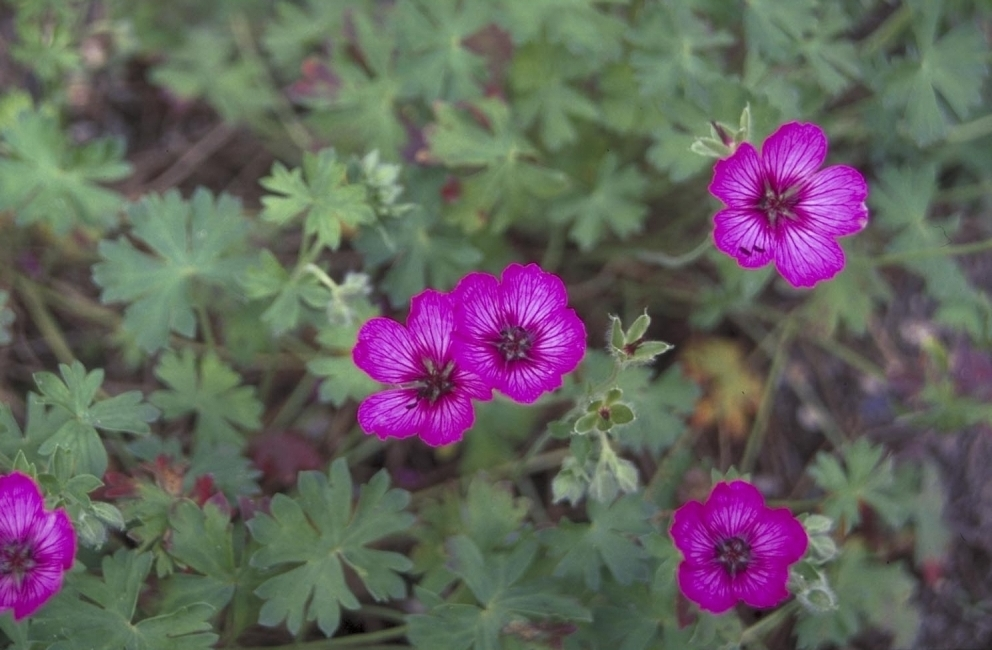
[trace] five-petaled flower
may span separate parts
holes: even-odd
[[[715,215],[714,240],[717,248],[736,259],[744,268],[759,268],[774,260],[777,270],[795,287],[810,287],[839,273],[845,265],[844,253],[835,238],[859,232],[866,225],[868,213],[865,201],[869,190],[863,176],[850,166],[838,165],[819,170],[827,154],[827,138],[817,125],[792,122],[782,126],[763,143],[760,155],[750,143],[742,142],[733,154],[715,165],[710,192],[727,206]]]
[[[770,608],[785,600],[789,594],[787,584],[790,565],[798,561],[806,552],[809,538],[800,522],[786,508],[774,509],[766,507],[762,496],[754,486],[742,480],[716,484],[705,504],[694,501],[684,504],[674,514],[670,531],[675,545],[685,558],[678,568],[678,584],[684,595],[705,610],[719,614],[731,608],[740,600],[753,607]]]
[[[374,379],[395,387],[367,397],[359,407],[358,420],[364,430],[381,438],[402,438],[418,435],[429,445],[438,446],[458,441],[475,420],[471,399],[486,400],[491,399],[491,389],[475,374],[456,361],[452,353],[453,307],[451,296],[427,289],[412,299],[406,327],[388,318],[378,317],[367,321],[359,331],[353,354],[354,363]]]
[[[563,374],[573,370],[583,358],[586,347],[586,332],[582,322],[573,310],[567,307],[567,292],[559,276],[544,271],[535,264],[511,264],[503,271],[501,280],[487,273],[470,273],[461,280],[452,292],[456,315],[454,355],[460,365],[470,369],[489,385],[519,402],[533,403],[542,393],[560,388]]]
[[[76,536],[68,516],[62,508],[51,511],[45,510],[41,492],[33,480],[24,474],[16,472],[0,477],[0,610],[12,609],[14,619],[19,620],[35,612],[61,589],[64,573],[72,566],[76,550]]]

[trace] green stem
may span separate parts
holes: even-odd
[[[251,27],[246,17],[241,13],[231,16],[230,24],[236,45],[242,57],[251,63],[264,73],[265,79],[273,93],[275,100],[275,113],[284,129],[290,138],[300,150],[307,151],[312,147],[313,140],[310,134],[298,118],[289,102],[280,90],[268,66],[259,51],[251,31]]]
[[[407,616],[404,612],[392,608],[375,605],[363,605],[359,611],[359,614],[377,618],[393,622],[400,624],[405,623]]]
[[[381,641],[393,639],[405,636],[407,632],[407,625],[401,625],[367,633],[351,634],[346,636],[307,642],[301,642],[279,646],[272,646],[273,650],[316,650],[359,647],[363,650],[390,649],[405,647],[393,645],[368,645],[376,644]],[[241,646],[232,646],[236,649]]]
[[[818,337],[811,340],[829,353],[835,356],[854,368],[867,375],[882,379],[886,379],[886,373],[882,368],[856,351],[845,345],[831,338]]]
[[[319,379],[307,372],[301,379],[269,424],[269,428],[275,430],[285,429],[298,417],[303,405],[309,397]]]
[[[912,10],[909,3],[904,3],[896,10],[873,32],[861,44],[861,58],[868,58],[881,51],[905,29],[911,24]]]
[[[205,343],[210,351],[215,351],[217,347],[212,325],[210,321],[210,316],[205,304],[201,301],[197,301],[195,309]]]
[[[992,238],[984,241],[955,245],[948,245],[932,248],[897,252],[879,256],[874,259],[875,266],[885,266],[904,263],[904,262],[935,257],[968,255],[992,249]]]
[[[768,615],[742,631],[739,644],[743,646],[759,639],[775,629],[783,623],[797,611],[799,606],[797,601],[793,600],[784,606]]]
[[[687,266],[698,259],[712,247],[711,239],[707,237],[694,248],[684,254],[678,255],[670,255],[657,251],[638,250],[634,251],[634,256],[641,261],[671,269],[678,269]]]
[[[556,272],[559,268],[562,261],[565,245],[565,229],[561,226],[555,226],[551,228],[547,245],[541,261],[541,267],[547,271]]]
[[[20,275],[16,281],[16,289],[31,317],[50,349],[60,362],[70,366],[75,360],[75,356],[67,342],[61,329],[49,310],[40,294],[39,286]]]
[[[784,369],[793,333],[794,324],[790,318],[783,325],[783,329],[765,382],[765,386],[761,401],[741,460],[740,471],[744,473],[752,471],[765,437],[770,419],[775,388]]]
[[[947,143],[961,143],[966,142],[987,136],[992,134],[992,114],[990,114],[966,123],[956,125],[950,129],[946,139]]]

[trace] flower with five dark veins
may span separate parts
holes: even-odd
[[[475,420],[471,399],[486,400],[491,399],[491,389],[472,372],[456,361],[452,353],[453,308],[451,296],[428,289],[412,299],[406,327],[388,318],[373,318],[363,325],[359,332],[353,354],[355,364],[376,380],[394,387],[370,396],[361,403],[357,419],[364,430],[381,438],[402,438],[418,435],[429,445],[438,446],[458,441]]]
[[[786,509],[773,509],[765,506],[763,497],[753,485],[741,480],[716,485],[705,504],[694,501],[684,504],[674,514],[670,531],[675,545],[685,558],[678,568],[678,584],[684,595],[705,610],[719,614],[731,608],[740,600],[753,607],[770,609],[784,600],[790,595],[787,587],[789,567],[805,554],[808,544],[808,537],[801,523]]]
[[[852,167],[840,165],[819,169],[828,153],[826,137],[818,125],[793,122],[783,125],[763,143],[760,155],[750,143],[743,142],[729,158],[717,162],[709,190],[727,206],[715,215],[714,241],[718,249],[735,258],[743,268],[759,268],[774,260],[777,270],[795,287],[810,287],[834,276],[844,268],[846,258],[835,238],[856,233],[866,226],[868,213],[865,201],[869,190],[863,176]]]
[[[0,477],[0,610],[13,609],[13,619],[19,620],[34,613],[61,589],[64,573],[73,565],[76,549],[76,536],[68,515],[60,508],[53,511],[45,510],[42,494],[33,480],[22,473],[16,472]]]
[[[461,280],[452,292],[456,317],[454,354],[460,365],[476,373],[484,382],[519,402],[533,403],[542,393],[561,387],[563,375],[573,370],[583,358],[586,347],[586,332],[582,322],[573,310],[567,307],[567,292],[559,276],[544,271],[535,264],[510,264],[499,279],[487,273],[470,273]]]

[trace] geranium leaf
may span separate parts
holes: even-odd
[[[252,567],[274,570],[277,574],[263,582],[255,593],[265,601],[259,619],[260,624],[272,626],[284,621],[292,633],[298,633],[304,620],[315,621],[326,635],[331,636],[340,624],[341,608],[356,609],[360,603],[345,582],[344,565],[353,569],[375,600],[403,597],[406,587],[398,572],[410,570],[412,564],[404,555],[365,547],[373,541],[408,529],[414,518],[404,511],[410,494],[398,489],[388,489],[388,476],[383,470],[362,488],[357,504],[352,509],[352,483],[345,459],[333,462],[328,475],[310,471],[299,474],[299,495],[294,499],[278,493],[271,502],[271,515],[258,513],[247,525],[260,547],[250,559]]]
[[[194,443],[197,448],[215,448],[223,444],[238,449],[244,445],[244,430],[255,430],[261,426],[260,418],[262,406],[255,396],[254,387],[242,386],[240,376],[213,353],[207,353],[197,361],[194,353],[188,349],[178,352],[168,352],[162,356],[155,371],[156,376],[171,389],[153,392],[149,398],[150,402],[161,408],[165,417],[172,419],[191,413],[195,414]]]
[[[123,327],[149,353],[167,345],[170,331],[188,337],[195,335],[194,289],[212,286],[233,292],[236,287],[235,281],[246,265],[246,258],[239,253],[244,243],[248,225],[236,200],[223,194],[215,201],[207,190],[199,189],[187,203],[174,189],[161,196],[149,195],[129,210],[133,237],[152,252],[145,252],[123,237],[115,241],[101,241],[98,249],[104,260],[93,267],[93,280],[104,289],[100,299],[105,303],[124,301],[130,303],[125,312]]]

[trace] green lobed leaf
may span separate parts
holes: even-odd
[[[918,610],[912,602],[915,582],[901,563],[878,560],[870,556],[861,540],[855,538],[845,545],[828,575],[837,596],[838,609],[814,615],[802,610],[794,630],[798,647],[804,650],[813,650],[829,643],[842,647],[869,624],[879,627],[893,635],[895,648],[911,648],[920,623]]]
[[[141,250],[126,238],[100,242],[99,252],[103,260],[93,267],[93,280],[103,289],[101,299],[103,303],[128,302],[123,323],[124,328],[144,350],[151,352],[167,345],[170,331],[188,337],[194,336],[196,329],[194,309],[198,304],[205,307],[208,296],[202,293],[212,286],[233,293],[237,287],[236,280],[246,266],[246,258],[239,253],[245,242],[248,224],[237,201],[224,194],[214,200],[209,191],[199,188],[187,202],[174,189],[160,196],[148,195],[129,209],[133,238],[143,244]]]
[[[511,0],[500,3],[498,18],[501,25],[508,29],[515,43],[529,43],[546,39],[552,43],[563,45],[572,57],[586,59],[593,63],[602,64],[619,58],[623,47],[623,39],[629,27],[612,9],[614,5],[626,5],[628,0],[613,0],[606,2],[595,0],[531,0],[527,2],[515,2]]]
[[[491,8],[488,3],[477,0],[435,0],[424,2],[414,1],[397,4],[393,19],[396,25],[399,49],[402,53],[396,69],[405,82],[404,93],[418,96],[429,102],[440,99],[455,101],[481,97],[486,70],[486,60],[467,46],[467,41],[490,21]]]
[[[166,583],[167,594],[173,603],[187,605],[193,602],[188,594],[181,593],[182,589],[188,589],[219,611],[229,603],[239,585],[239,569],[235,561],[232,539],[232,528],[229,516],[208,502],[202,509],[188,499],[177,503],[168,516],[171,535],[168,553],[179,563],[202,575],[182,574],[184,578],[174,585]],[[173,595],[169,591],[180,592]]]
[[[259,182],[270,194],[262,198],[264,219],[284,226],[302,215],[304,222],[304,234],[315,237],[318,245],[335,250],[339,249],[344,231],[364,224],[375,223],[375,212],[369,203],[368,190],[362,185],[349,183],[346,165],[339,161],[334,149],[324,149],[316,154],[305,151],[301,168],[288,169],[279,162],[275,162],[270,175]]]
[[[861,438],[842,452],[844,465],[834,456],[821,451],[808,471],[818,485],[828,493],[823,503],[823,513],[837,520],[845,534],[861,522],[860,504],[865,503],[872,506],[885,520],[894,526],[903,523],[908,514],[907,495],[900,493],[895,484],[892,458],[883,458],[884,450],[881,446],[872,446],[865,438]]]
[[[101,187],[97,183],[119,180],[131,173],[130,165],[124,161],[124,142],[116,139],[101,139],[79,146],[71,145],[57,120],[44,112],[22,111],[14,124],[0,131],[0,211],[13,209],[20,225],[43,223],[62,236],[74,227],[86,225],[104,229],[116,224],[123,200],[119,194]]]
[[[554,222],[570,224],[569,237],[584,251],[589,251],[604,240],[609,231],[619,238],[624,239],[642,230],[648,207],[642,202],[648,185],[647,179],[632,166],[620,167],[619,158],[613,154],[607,154],[600,163],[595,182],[588,193],[558,199],[552,206],[549,214]]]
[[[646,581],[649,577],[646,551],[636,542],[637,538],[652,531],[649,507],[641,495],[629,494],[608,505],[591,499],[588,505],[589,523],[575,523],[563,518],[557,527],[544,530],[539,536],[552,555],[560,558],[553,575],[581,578],[590,590],[599,591],[602,573],[604,567],[616,582],[627,586],[636,581]]]
[[[107,466],[108,459],[97,429],[145,435],[151,432],[148,424],[159,416],[158,410],[143,402],[141,391],[130,391],[94,403],[95,397],[103,381],[103,370],[98,369],[88,373],[77,360],[71,366],[59,364],[61,379],[52,373],[46,372],[35,373],[34,378],[41,394],[40,403],[50,405],[65,416],[64,422],[38,447],[38,453],[44,456],[54,454],[60,445],[70,451],[75,462],[77,472],[103,476]]]
[[[471,244],[455,229],[439,223],[437,217],[418,211],[393,224],[389,229],[363,229],[354,243],[365,259],[368,269],[392,261],[380,285],[393,306],[407,305],[411,297],[427,287],[444,288],[451,287],[468,271],[477,266],[483,258],[481,251]]]
[[[399,489],[388,489],[388,474],[383,470],[362,488],[357,504],[352,509],[352,484],[346,461],[341,458],[333,463],[327,476],[317,472],[304,472],[299,475],[299,494],[295,499],[278,493],[271,502],[271,515],[258,514],[247,525],[260,548],[251,556],[252,567],[276,570],[276,575],[264,581],[255,593],[265,601],[258,622],[272,627],[283,621],[294,635],[299,631],[304,620],[315,621],[327,636],[332,635],[340,623],[341,608],[356,609],[360,604],[345,581],[344,564],[353,569],[375,600],[403,597],[406,587],[398,572],[410,570],[412,564],[404,555],[365,547],[372,542],[409,528],[414,518],[403,511],[409,500],[409,494]]]
[[[562,172],[536,163],[538,151],[513,125],[510,107],[502,101],[487,98],[479,100],[473,106],[475,113],[460,111],[452,105],[441,102],[434,103],[435,122],[426,131],[430,158],[451,167],[471,170],[461,183],[461,195],[449,210],[450,218],[467,230],[476,229],[489,222],[491,231],[501,232],[517,219],[534,211],[535,202],[557,196],[569,186],[569,178]]]
[[[448,546],[453,560],[453,572],[462,579],[480,605],[446,603],[424,590],[418,590],[418,598],[432,605],[427,614],[408,616],[409,639],[416,647],[426,649],[442,648],[457,650],[472,648],[497,650],[502,647],[501,636],[506,626],[522,617],[531,620],[556,619],[570,621],[589,621],[589,611],[570,598],[556,594],[546,582],[520,582],[535,557],[538,545],[529,540],[518,543],[509,553],[492,553],[485,555],[469,537],[460,536],[451,540]]]
[[[156,391],[149,396],[149,401],[161,409],[165,418],[173,419],[192,413],[197,417],[193,431],[195,448],[215,448],[224,444],[237,450],[244,446],[244,430],[253,431],[261,427],[262,404],[256,399],[254,386],[242,386],[241,377],[212,352],[208,352],[197,361],[195,354],[190,348],[179,352],[169,351],[162,356],[155,371],[156,376],[170,389]]]
[[[229,122],[256,120],[277,105],[278,100],[261,61],[251,57],[241,56],[235,34],[225,26],[184,26],[188,29],[181,32],[184,37],[183,42],[170,46],[166,60],[151,69],[151,79],[157,84],[163,85],[180,97],[189,100],[204,98]]]
[[[102,563],[102,578],[85,573],[70,573],[67,577],[67,588],[36,617],[32,631],[37,627],[42,638],[58,644],[50,646],[65,650],[90,650],[94,648],[121,648],[128,650],[208,650],[220,638],[211,631],[210,618],[214,612],[214,608],[202,602],[132,623],[138,597],[152,564],[152,554],[120,549],[111,556],[104,556]]]
[[[948,130],[949,117],[943,106],[949,106],[954,115],[960,119],[968,116],[972,108],[982,102],[982,81],[988,74],[987,43],[978,26],[970,23],[958,25],[937,40],[936,35],[940,11],[931,10],[915,13],[914,18],[914,31],[918,47],[909,49],[909,54],[885,71],[882,101],[887,107],[904,109],[905,127],[910,137],[922,146],[945,137]]]
[[[577,119],[591,122],[599,118],[599,110],[595,103],[570,83],[588,75],[590,71],[589,62],[569,55],[564,47],[541,42],[529,44],[515,52],[511,64],[509,81],[515,93],[514,102],[521,124],[526,127],[537,124],[541,140],[549,150],[556,151],[576,141],[578,137],[578,129],[572,120]]]

